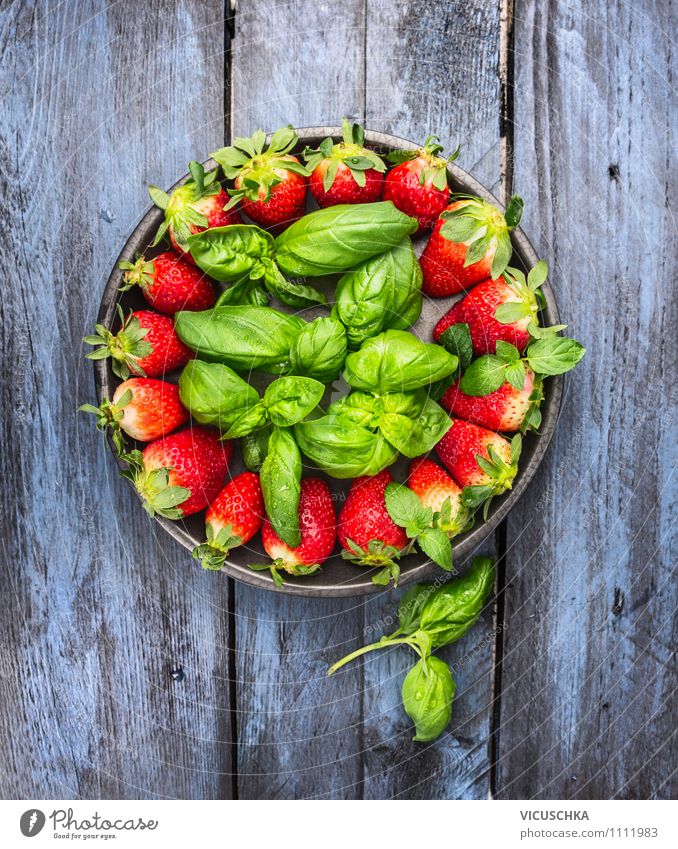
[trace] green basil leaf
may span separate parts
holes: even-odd
[[[420,390],[416,395],[420,406],[415,414],[405,415],[394,413],[384,412],[379,418],[379,427],[385,438],[406,457],[413,458],[429,452],[442,438],[451,426],[452,422],[447,413],[433,400],[428,398],[424,390]]]
[[[187,240],[190,252],[198,267],[214,279],[225,282],[236,282],[260,268],[262,259],[273,257],[273,236],[255,225],[236,224],[223,227],[211,228],[190,236]]]
[[[264,282],[268,291],[281,302],[298,309],[304,308],[316,304],[327,305],[327,298],[323,293],[311,286],[298,282],[292,282],[286,279],[277,267],[272,261],[264,260]]]
[[[446,329],[440,336],[439,343],[450,353],[457,356],[459,361],[459,367],[462,372],[468,368],[473,358],[473,345],[469,325],[465,323],[458,323]]]
[[[180,339],[202,359],[221,362],[237,370],[246,371],[257,368],[275,373],[289,369],[289,357],[290,347],[306,323],[300,318],[261,306],[229,305],[198,312],[190,311],[178,312],[175,316],[175,329]]]
[[[436,585],[432,583],[418,583],[409,589],[403,596],[398,606],[399,632],[407,635],[412,634],[419,629],[419,620],[421,611],[433,592],[436,590]]]
[[[447,352],[440,345],[424,343],[411,333],[399,330],[388,330],[362,344],[360,350],[349,355],[346,360],[344,378],[352,387],[380,394],[391,392],[406,392],[426,386],[454,372],[458,364],[457,357]]]
[[[334,317],[320,317],[309,323],[297,336],[290,350],[290,360],[292,369],[295,373],[314,378],[324,383],[329,383],[337,378],[343,366],[347,352],[347,337],[343,324]]]
[[[364,475],[375,475],[392,464],[398,456],[398,451],[388,443],[380,433],[369,430],[341,415],[328,415],[315,420],[300,422],[294,429],[298,444],[303,453],[317,466],[331,476],[342,479],[358,477]]]
[[[261,429],[249,434],[242,438],[241,443],[241,447],[243,462],[247,469],[259,473],[264,460],[267,455],[269,439],[272,430],[270,426]]]
[[[424,657],[419,660],[407,674],[402,684],[402,697],[404,709],[415,725],[415,735],[412,739],[417,742],[428,742],[437,739],[449,725],[452,714],[452,706],[456,688],[449,666],[445,662],[434,656]]]
[[[258,402],[257,391],[227,366],[219,363],[209,363],[194,359],[187,364],[181,373],[178,384],[180,400],[195,420],[201,424],[215,426],[223,433],[249,408]]]
[[[359,425],[374,430],[378,427],[378,420],[383,408],[381,401],[375,395],[358,391],[354,391],[334,402],[328,407],[328,414],[344,416]]]
[[[251,305],[268,306],[269,300],[268,295],[258,279],[253,281],[248,277],[244,277],[243,279],[228,286],[220,295],[215,303],[215,307],[226,305]]]
[[[263,402],[259,401],[239,417],[228,430],[225,435],[227,439],[233,439],[246,436],[267,426],[270,421],[267,409]]]
[[[414,531],[408,536],[416,536],[428,527],[431,515],[423,506],[418,496],[405,485],[397,483],[389,483],[385,490],[385,502],[387,511],[394,522],[401,527],[410,529]]]
[[[417,540],[420,549],[434,562],[444,570],[450,572],[453,568],[451,543],[447,535],[440,528],[428,528],[421,533]]]
[[[302,466],[300,453],[294,438],[289,430],[275,428],[269,437],[268,452],[261,466],[260,479],[266,512],[273,528],[282,541],[294,549],[301,544],[301,535],[299,524],[299,506]]]
[[[319,403],[324,393],[324,384],[311,378],[305,377],[289,376],[279,378],[269,385],[265,392],[263,401],[271,421],[275,426],[292,426],[306,417]]]
[[[494,355],[484,355],[473,361],[461,378],[460,385],[461,391],[470,396],[478,397],[487,395],[497,390],[505,381],[506,364],[498,357]]]
[[[407,235],[413,233],[418,227],[416,220],[398,211],[391,201],[367,204],[339,205],[317,210],[308,214],[287,228],[275,241],[275,258],[280,269],[291,276],[317,276],[344,271],[373,256],[394,247]]]
[[[577,341],[566,337],[548,336],[530,344],[525,355],[529,366],[539,375],[556,375],[564,373],[574,368],[586,353],[586,349]]]

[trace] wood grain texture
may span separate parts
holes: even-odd
[[[153,2],[141,7],[100,2],[3,4],[0,32],[2,111],[0,142],[3,292],[1,304],[3,485],[1,489],[4,576],[0,609],[0,700],[3,714],[1,796],[7,798],[219,797],[231,794],[226,581],[208,583],[186,554],[163,535],[158,538],[128,486],[117,478],[111,455],[76,407],[94,396],[91,366],[78,355],[80,337],[93,325],[102,287],[120,248],[148,204],[145,185],[151,180],[167,186],[185,170],[188,159],[222,140],[223,128],[223,2]],[[172,681],[170,669],[183,667],[183,681]]]
[[[498,795],[508,798],[675,798],[676,560],[676,445],[669,432],[676,413],[675,182],[676,109],[671,39],[678,22],[673,4],[583,3],[516,2],[515,21],[515,187],[526,199],[524,225],[549,261],[562,315],[589,350],[587,358],[568,382],[562,418],[543,471],[510,519],[498,771]]]

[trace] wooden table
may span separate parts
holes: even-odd
[[[363,798],[635,798],[675,796],[676,503],[673,473],[676,459],[675,134],[675,3],[619,0],[522,0],[289,2],[156,0],[4,3],[1,14],[2,86],[0,249],[2,264],[2,532],[4,572],[0,613],[1,792],[2,797]],[[490,547],[502,558],[497,610],[444,656],[459,665],[455,714],[450,733],[434,745],[413,745],[398,691],[409,658],[401,651],[375,656],[328,680],[326,666],[376,631],[399,594],[323,601],[291,599],[207,575],[147,518],[78,405],[93,398],[92,370],[79,341],[93,324],[104,282],[122,243],[148,205],[146,183],[168,184],[236,132],[338,122],[345,113],[377,129],[416,139],[438,132],[449,149],[462,142],[461,164],[502,197],[519,190],[527,202],[523,226],[549,264],[561,311],[590,353],[567,383],[561,419],[545,465]]]

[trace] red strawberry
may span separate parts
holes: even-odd
[[[161,254],[148,262],[142,255],[133,263],[126,261],[120,262],[119,267],[123,272],[124,285],[120,287],[120,291],[126,291],[138,284],[148,304],[160,312],[172,315],[181,310],[192,311],[206,310],[214,305],[216,298],[212,281],[193,265],[186,262],[176,253],[169,251]]]
[[[534,290],[508,275],[495,280],[489,279],[476,286],[471,292],[458,302],[439,320],[434,329],[433,336],[436,342],[448,327],[458,323],[468,324],[473,344],[474,354],[495,354],[497,341],[501,340],[513,344],[522,354],[531,339],[528,329],[538,314],[539,303]]]
[[[105,399],[100,406],[84,405],[79,409],[95,414],[97,418],[97,427],[101,430],[110,430],[115,447],[120,455],[124,452],[125,446],[122,432],[141,442],[147,442],[163,437],[185,423],[190,416],[179,399],[178,386],[161,380],[145,378],[131,378],[121,383],[116,389],[111,400]]]
[[[460,380],[448,388],[439,402],[447,411],[457,417],[495,431],[516,432],[524,428],[524,424],[539,426],[533,411],[537,410],[542,399],[541,382],[530,368],[526,367],[523,388],[519,390],[507,381],[495,391],[483,396],[474,396],[466,394],[460,389]]]
[[[151,516],[158,514],[169,519],[179,519],[197,513],[214,500],[223,484],[232,452],[232,443],[220,440],[218,431],[198,426],[193,426],[150,443],[142,452],[136,451],[125,457],[130,461],[130,470],[125,473],[134,483],[144,502],[144,507]]]
[[[317,149],[306,148],[304,152],[308,170],[312,172],[310,178],[310,191],[321,208],[339,204],[367,203],[379,201],[382,194],[384,179],[385,164],[378,154],[364,147],[364,129],[358,124],[351,124],[346,117],[343,121],[343,141],[335,145],[330,137],[326,138]]]
[[[298,143],[298,137],[292,127],[288,126],[274,133],[265,151],[266,134],[259,129],[251,138],[236,138],[233,145],[217,151],[211,155],[222,167],[226,177],[235,180],[235,190],[229,190],[231,206],[241,200],[243,212],[262,227],[278,227],[292,222],[304,214],[307,183],[307,169],[289,151]]]
[[[518,469],[517,465],[521,447],[521,438],[518,433],[510,442],[499,434],[460,419],[452,419],[452,426],[437,445],[435,451],[454,479],[464,490],[462,497],[463,503],[469,507],[475,507],[484,501],[511,488],[514,479]]]
[[[497,278],[503,273],[510,260],[512,252],[510,233],[519,224],[524,201],[517,196],[513,196],[504,215],[495,206],[479,198],[465,198],[454,202],[442,213],[420,258],[423,275],[423,292],[432,297],[445,297],[469,289],[475,284],[488,277]]]
[[[172,192],[171,196],[155,186],[149,186],[149,193],[155,205],[165,211],[165,219],[158,231],[152,245],[157,245],[167,231],[173,247],[186,260],[193,263],[188,247],[187,240],[190,235],[211,228],[241,223],[240,215],[233,209],[224,209],[231,200],[216,179],[216,169],[206,173],[200,163],[193,161],[188,164],[191,178]]]
[[[459,151],[459,147],[446,159],[439,155],[443,150],[437,136],[429,136],[422,148],[411,150],[403,150],[395,151],[388,155],[388,160],[397,165],[387,174],[384,191],[384,200],[391,200],[399,210],[417,219],[419,223],[418,233],[432,228],[436,220],[449,201],[449,190],[446,170],[448,163],[457,158]]]
[[[125,319],[121,306],[117,305],[121,326],[116,335],[102,325],[96,325],[96,334],[84,337],[84,343],[97,346],[95,350],[88,353],[86,357],[94,360],[103,359],[110,356],[113,372],[124,381],[133,373],[145,377],[160,377],[182,367],[193,357],[193,353],[176,335],[172,318],[147,310],[131,312]]]
[[[408,486],[418,496],[424,507],[430,507],[432,511],[438,515],[436,525],[451,537],[463,532],[469,525],[470,516],[468,508],[461,501],[462,490],[444,469],[428,458],[422,458],[412,462],[409,473]]]
[[[400,571],[396,560],[409,543],[404,529],[395,524],[388,513],[385,502],[385,488],[394,480],[388,468],[374,477],[366,476],[356,478],[353,482],[339,516],[338,531],[339,542],[345,550],[341,556],[362,566],[381,567],[373,579],[374,583],[387,585],[392,577],[396,586]]]
[[[222,569],[227,555],[232,548],[245,544],[259,531],[264,513],[263,497],[258,475],[251,472],[243,472],[228,483],[211,503],[206,514],[206,530],[207,542],[194,548],[193,555],[201,560],[203,568],[216,571]]]
[[[262,525],[262,540],[265,551],[274,561],[269,564],[254,564],[249,567],[259,572],[269,568],[274,582],[278,587],[284,583],[280,570],[296,576],[304,576],[313,574],[319,570],[321,565],[330,555],[334,547],[336,536],[336,517],[331,493],[326,483],[318,478],[307,478],[302,480],[299,507],[299,521],[301,533],[301,542],[298,547],[292,548],[282,541],[275,532],[267,517]]]

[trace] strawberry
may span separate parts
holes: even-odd
[[[407,533],[392,520],[386,508],[385,489],[393,480],[391,473],[387,468],[374,477],[366,476],[356,478],[353,482],[339,516],[338,531],[339,542],[345,550],[342,554],[343,558],[369,567],[380,567],[380,571],[372,579],[375,584],[387,585],[392,578],[396,586],[401,571],[396,561],[408,544]]]
[[[142,452],[134,451],[124,457],[130,462],[130,469],[123,474],[132,480],[144,503],[144,507],[152,517],[157,514],[169,519],[179,519],[199,512],[215,499],[224,482],[233,447],[231,442],[221,440],[218,431],[208,428],[193,426],[150,443]]]
[[[408,484],[409,488],[418,496],[424,507],[429,507],[438,517],[435,525],[452,537],[466,530],[469,526],[470,514],[468,509],[461,501],[462,490],[444,469],[428,458],[421,458],[412,462],[409,473]]]
[[[396,166],[386,176],[384,192],[384,200],[391,200],[399,210],[417,219],[419,223],[418,233],[431,229],[439,216],[449,202],[449,190],[446,171],[448,163],[456,159],[459,153],[459,147],[446,159],[439,155],[443,150],[437,136],[428,136],[423,147],[418,149],[394,151],[386,158]]]
[[[244,472],[231,480],[210,504],[206,514],[206,532],[207,542],[196,547],[193,552],[193,556],[201,560],[203,568],[215,571],[222,569],[229,551],[233,548],[247,543],[260,529],[264,512],[262,492],[258,475],[251,472]]]
[[[119,291],[126,291],[138,284],[148,304],[160,312],[172,315],[181,310],[192,311],[206,310],[214,305],[216,298],[212,282],[192,264],[185,261],[176,253],[167,251],[148,261],[142,256],[133,263],[126,261],[119,262],[119,267],[123,272],[123,284]]]
[[[515,432],[526,429],[526,426],[538,427],[540,419],[538,409],[542,399],[541,381],[530,368],[523,368],[523,387],[519,389],[507,380],[497,389],[485,395],[477,396],[465,393],[461,387],[460,379],[446,390],[439,402],[447,411],[457,417],[494,431]]]
[[[516,434],[510,442],[499,434],[460,419],[452,419],[452,426],[436,446],[436,453],[459,486],[463,487],[462,502],[465,506],[473,508],[495,495],[500,494],[511,487],[518,469],[517,465],[522,444],[520,435]]]
[[[307,169],[289,152],[298,142],[297,133],[289,126],[274,132],[265,150],[266,134],[260,129],[250,138],[236,138],[232,146],[223,148],[210,155],[221,165],[226,177],[235,181],[235,189],[229,190],[230,200],[227,209],[240,201],[245,214],[262,227],[279,227],[291,222],[304,215],[307,183]]]
[[[303,153],[308,169],[311,173],[309,182],[311,192],[320,207],[327,207],[339,204],[370,203],[378,201],[382,194],[386,166],[378,154],[364,147],[364,129],[357,123],[352,124],[344,117],[342,124],[343,130],[341,143],[334,144],[331,138],[326,138],[317,149],[306,148]]]
[[[489,277],[496,279],[505,271],[513,252],[509,233],[519,224],[524,202],[517,196],[513,196],[505,213],[501,213],[495,206],[479,198],[466,197],[455,201],[441,214],[420,259],[423,275],[422,290],[431,297],[445,297],[469,289],[475,284]]]
[[[501,340],[515,346],[522,353],[530,341],[532,335],[538,335],[538,323],[537,318],[542,296],[538,290],[546,278],[548,269],[545,262],[539,260],[527,277],[517,269],[511,269],[495,280],[488,279],[478,285],[461,300],[456,303],[438,322],[434,328],[433,337],[437,342],[445,330],[455,324],[462,323],[468,324],[473,344],[474,354],[495,354],[497,342]],[[564,327],[560,325],[548,330],[556,331]]]
[[[295,576],[305,576],[313,574],[319,570],[321,565],[330,555],[334,547],[336,536],[336,517],[331,493],[326,483],[318,478],[307,478],[302,480],[299,507],[299,522],[301,534],[301,544],[295,548],[291,548],[278,537],[269,520],[265,518],[262,528],[262,540],[265,551],[272,559],[273,563],[249,565],[256,571],[270,570],[275,586],[281,586],[284,582],[279,570]]]
[[[145,377],[160,377],[184,366],[193,357],[193,353],[176,335],[172,318],[149,310],[132,311],[125,319],[121,306],[117,306],[121,327],[115,335],[107,328],[100,324],[96,325],[96,334],[84,337],[84,342],[97,347],[85,356],[94,360],[103,359],[110,356],[113,372],[124,381],[133,373]]]
[[[154,204],[165,212],[165,220],[158,230],[152,245],[157,245],[167,232],[174,248],[186,260],[193,263],[188,247],[187,240],[190,235],[211,228],[241,223],[240,215],[232,208],[224,209],[229,203],[229,197],[216,179],[216,169],[206,173],[203,166],[195,161],[191,161],[188,168],[192,177],[168,195],[156,186],[149,185],[149,193]]]
[[[188,420],[189,414],[179,399],[178,386],[167,382],[148,378],[131,378],[118,385],[111,400],[105,399],[99,407],[86,404],[79,409],[97,415],[97,426],[101,431],[110,430],[114,444],[120,456],[124,453],[125,446],[122,431],[133,439],[143,442],[149,442],[169,434]]]

